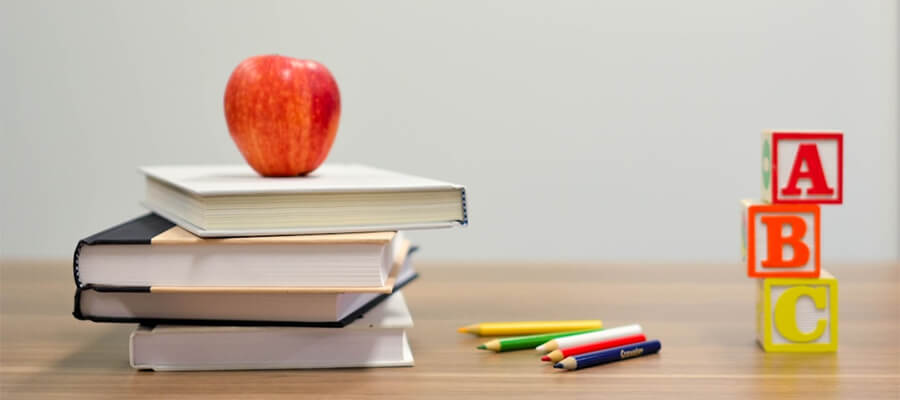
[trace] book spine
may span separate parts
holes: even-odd
[[[462,226],[466,226],[468,223],[467,199],[466,194],[466,190],[464,186],[462,189],[461,187],[461,197],[462,215],[462,219],[460,222]]]
[[[113,286],[86,284],[82,285],[76,284],[74,299],[73,317],[79,320],[89,320],[97,322],[138,322],[137,320],[125,319],[106,321],[97,319],[104,317],[85,316],[81,309],[81,300],[83,292],[90,290],[98,292],[120,292],[143,293],[151,293],[151,286]],[[77,284],[77,276],[76,281]]]
[[[82,291],[80,287],[76,285],[76,288],[74,296],[74,300],[73,317],[79,320],[86,320],[86,319],[81,310],[80,304],[81,300]]]
[[[86,245],[86,241],[82,240],[78,242],[78,243],[74,251],[73,260],[73,275],[74,281],[76,285],[76,289],[81,287],[81,284],[79,276],[79,259],[82,247]]]
[[[79,277],[80,267],[80,257],[83,246],[98,245],[141,244],[149,245],[154,237],[175,226],[173,223],[155,214],[149,213],[90,236],[79,241],[74,252],[73,259],[73,277],[77,287],[84,286]]]

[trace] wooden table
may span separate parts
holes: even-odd
[[[388,399],[513,397],[545,399],[552,395],[583,398],[639,397],[828,398],[900,398],[900,264],[827,266],[840,280],[840,351],[836,354],[766,354],[754,343],[755,282],[745,277],[740,265],[573,265],[539,264],[517,265],[463,263],[419,266],[422,278],[405,290],[417,326],[409,332],[416,363],[414,368],[227,372],[138,372],[128,368],[128,336],[133,326],[76,321],[71,316],[73,285],[68,261],[49,263],[6,262],[0,269],[0,386],[1,398],[139,398],[258,397],[286,399],[308,394],[317,398],[383,398]],[[662,353],[567,374],[542,365],[531,351],[496,354],[474,349],[481,339],[456,333],[456,326],[484,320],[568,319],[601,317],[608,326],[640,322],[649,336],[663,341]]]

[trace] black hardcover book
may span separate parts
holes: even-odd
[[[412,267],[410,255],[417,249],[395,232],[383,232],[354,234],[202,239],[155,214],[148,214],[78,241],[73,260],[73,271],[76,287],[73,315],[78,319],[102,322],[239,326],[274,326],[341,327],[350,323],[419,276]]]

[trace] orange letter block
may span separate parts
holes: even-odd
[[[757,204],[744,199],[743,234],[748,276],[757,278],[780,277],[817,278],[820,273],[820,210],[817,204],[779,204],[773,205]]]

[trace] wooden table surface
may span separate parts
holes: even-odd
[[[662,398],[712,396],[716,398],[900,398],[900,264],[826,266],[840,281],[840,348],[837,354],[766,354],[755,343],[754,325],[755,282],[745,277],[740,266],[495,264],[462,263],[420,265],[421,279],[404,290],[416,323],[409,335],[417,366],[410,368],[208,372],[138,372],[128,367],[128,337],[133,325],[80,322],[71,317],[73,285],[68,261],[49,263],[4,262],[0,270],[0,392],[1,398],[175,398],[236,397],[295,398],[302,394],[318,398],[383,398],[387,399],[516,397],[545,399],[553,395],[581,398],[637,397]],[[474,349],[483,340],[455,332],[459,325],[488,320],[575,319],[600,318],[609,326],[641,322],[648,336],[663,341],[662,353],[575,372],[561,372],[542,364],[531,350],[496,354]]]

